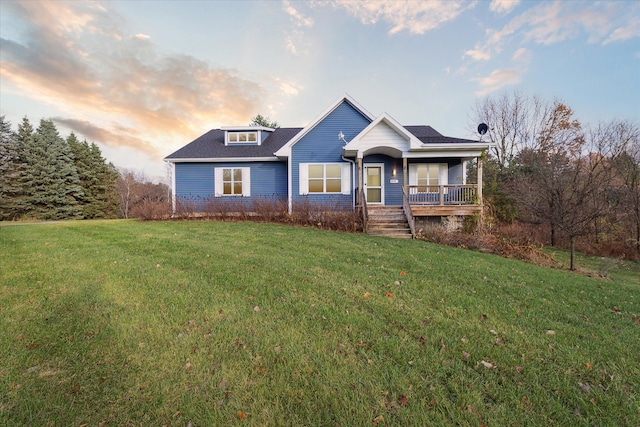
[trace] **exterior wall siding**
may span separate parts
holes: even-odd
[[[353,177],[353,164],[350,168],[351,190],[350,195],[332,194],[316,194],[300,195],[299,180],[299,163],[316,163],[345,162],[342,158],[342,149],[345,143],[338,138],[339,132],[343,133],[346,141],[350,141],[371,122],[347,102],[343,102],[293,146],[291,152],[291,184],[292,192],[291,196],[293,204],[304,200],[314,203],[336,205],[353,206],[353,190],[354,186]]]
[[[227,167],[232,168],[247,167],[251,168],[250,174],[251,197],[245,198],[272,197],[286,199],[287,193],[287,167],[286,162],[243,162],[239,163],[175,163],[176,199],[196,203],[214,199],[215,195],[214,169],[220,167]],[[221,197],[215,199],[230,199],[230,197]]]

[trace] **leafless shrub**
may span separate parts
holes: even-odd
[[[144,199],[139,202],[131,209],[130,214],[131,217],[138,218],[146,221],[153,220],[168,219],[171,215],[171,206],[169,202],[162,200]]]
[[[293,203],[292,213],[288,213],[288,205],[285,199],[278,197],[255,197],[250,200],[239,198],[213,198],[192,200],[184,199],[176,202],[176,209],[173,217],[181,219],[208,219],[222,221],[249,221],[279,223],[311,227],[329,230],[352,232],[362,231],[362,222],[360,217],[354,209],[339,202],[318,203],[305,200]]]
[[[420,231],[418,237],[431,242],[460,248],[473,250],[497,255],[508,258],[530,262],[534,264],[558,268],[563,266],[551,257],[542,252],[535,244],[529,242],[524,244],[488,232],[481,228],[477,232],[470,233],[462,231],[452,232],[446,230],[442,227],[428,227]]]
[[[333,202],[323,203],[311,202],[307,199],[294,203],[290,218],[293,225],[310,226],[322,229],[351,232],[362,231],[362,225],[360,217],[356,211],[350,206],[345,206],[339,202]]]

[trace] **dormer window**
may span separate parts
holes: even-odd
[[[236,132],[228,131],[227,134],[228,140],[228,144],[258,144],[258,135],[257,131],[243,132]]]
[[[261,145],[263,141],[267,139],[270,133],[274,132],[274,129],[261,126],[230,126],[221,128],[225,133],[225,145]]]

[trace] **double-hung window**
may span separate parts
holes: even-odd
[[[214,172],[215,186],[215,193],[216,197],[227,196],[250,196],[250,168],[246,167],[217,167]]]
[[[313,194],[350,194],[350,168],[348,163],[301,163],[299,166],[299,175],[300,195]]]

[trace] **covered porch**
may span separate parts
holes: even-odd
[[[361,208],[364,204],[371,206],[405,206],[413,211],[414,216],[474,215],[482,211],[482,159],[477,157],[477,169],[476,183],[472,184],[467,183],[466,170],[467,162],[474,160],[469,158],[451,159],[434,159],[430,161],[409,163],[409,159],[405,157],[398,159],[390,155],[386,163],[384,157],[377,154],[375,163],[367,162],[368,155],[356,159],[356,206]],[[398,175],[395,166],[398,160],[402,160],[402,172]],[[391,169],[391,173],[385,173],[385,168]],[[399,189],[401,195],[395,196]]]

